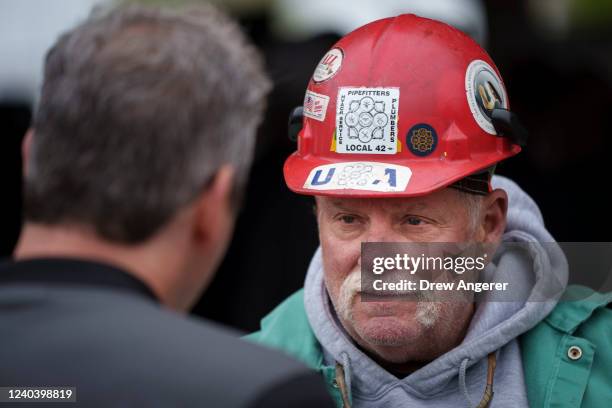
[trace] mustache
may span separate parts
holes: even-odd
[[[374,295],[368,291],[363,291],[361,285],[361,272],[359,268],[356,268],[346,277],[340,288],[338,298],[335,304],[336,312],[346,321],[353,321],[353,316],[352,311],[353,299],[360,294],[366,297],[371,296],[370,300],[385,301],[410,300],[417,301],[417,308],[416,317],[417,321],[426,328],[433,327],[439,318],[441,310],[439,303],[434,301],[435,297],[435,293],[431,291],[409,291],[409,293],[401,293],[397,295],[382,295],[378,294]]]
[[[341,315],[346,321],[352,321],[352,302],[355,297],[361,290],[361,274],[360,269],[356,268],[346,277],[340,288],[338,298],[335,304],[337,313]]]

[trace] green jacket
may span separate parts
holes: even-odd
[[[583,407],[592,408],[612,407],[612,309],[606,307],[612,300],[612,293],[600,294],[582,286],[570,286],[564,295],[564,300],[538,325],[520,337],[526,385],[529,402],[532,407]],[[342,397],[335,379],[335,367],[324,365],[321,347],[309,324],[304,307],[303,289],[288,298],[261,321],[261,330],[246,337],[262,344],[287,352],[322,374],[330,392],[338,407],[342,407]],[[570,299],[583,299],[574,301]]]

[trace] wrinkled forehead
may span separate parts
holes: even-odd
[[[373,211],[377,210],[390,211],[420,210],[431,209],[450,209],[462,204],[461,197],[461,193],[451,188],[446,188],[426,195],[415,197],[373,198],[340,197],[318,196],[315,197],[317,208],[322,210],[345,209],[349,209],[363,211]]]

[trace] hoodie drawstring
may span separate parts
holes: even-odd
[[[487,361],[487,381],[485,390],[482,398],[476,408],[487,408],[494,395],[493,388],[494,374],[496,366],[496,356],[494,352],[488,354]],[[468,360],[470,359],[466,358],[461,362],[459,369],[459,385],[462,393],[470,408],[474,406],[469,396],[466,384],[466,373]]]
[[[351,394],[351,377],[352,371],[349,356],[347,352],[342,352],[341,354],[343,370],[344,372],[344,376],[346,388],[349,395]],[[350,403],[350,399],[349,397],[349,401]]]
[[[342,352],[341,355],[342,363],[337,363],[335,373],[335,381],[339,388],[341,393],[344,408],[351,408],[350,401],[351,379],[351,369],[349,356],[347,352]]]
[[[467,403],[467,406],[470,408],[474,406],[469,396],[466,384],[466,378],[465,380],[466,374],[467,364],[470,359],[466,358],[462,360],[459,369],[459,383],[460,389]]]
[[[343,408],[351,408],[349,400],[348,391],[346,382],[345,377],[345,373],[342,364],[336,362],[335,373],[335,381],[340,391],[343,403]]]

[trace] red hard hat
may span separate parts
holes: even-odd
[[[298,137],[298,150],[287,159],[284,168],[285,180],[290,189],[301,194],[357,197],[418,196],[440,189],[520,152],[524,134],[509,107],[506,91],[497,68],[487,53],[465,34],[443,23],[413,15],[401,15],[369,23],[345,36],[324,55],[310,80],[302,109],[303,121]]]

